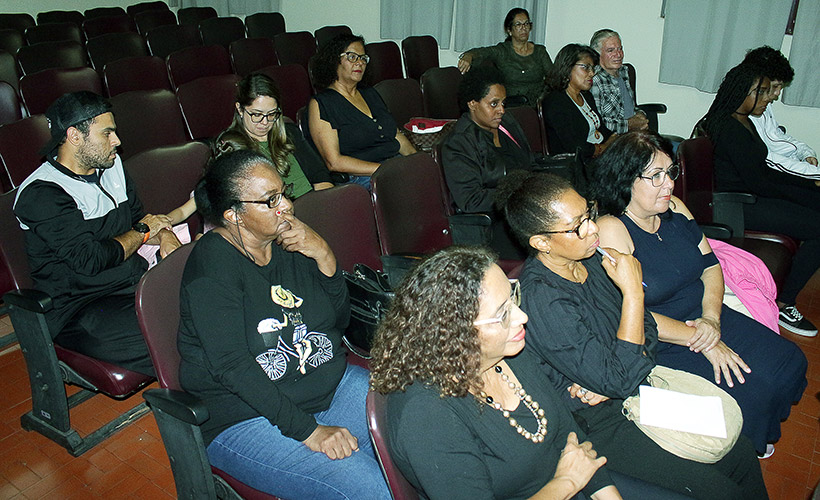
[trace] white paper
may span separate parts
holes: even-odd
[[[722,438],[727,438],[724,414],[721,399],[717,396],[704,396],[694,395],[641,385],[640,390],[640,421],[642,425],[652,426]]]

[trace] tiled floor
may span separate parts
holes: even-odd
[[[149,414],[78,458],[71,457],[66,451],[36,433],[22,431],[18,417],[30,409],[29,384],[22,355],[17,344],[0,351],[0,499],[88,499],[93,498],[116,499],[164,499],[176,497],[171,470],[153,416]],[[783,333],[800,345],[809,360],[808,387],[803,398],[783,425],[783,438],[777,443],[775,455],[761,463],[771,500],[808,499],[820,479],[820,440],[818,434],[820,407],[820,341]],[[72,422],[84,433],[92,430],[101,422],[127,409],[143,399],[138,395],[123,401],[115,401],[99,395],[82,405],[72,413]],[[820,325],[820,273],[818,273],[798,298],[798,308],[816,324]],[[12,331],[8,317],[0,317],[0,336]]]

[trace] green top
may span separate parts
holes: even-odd
[[[284,184],[293,183],[293,199],[297,198],[312,190],[312,186],[300,166],[293,153],[288,153],[287,160],[290,165],[289,174],[281,177]],[[260,141],[258,143],[262,153],[269,158],[271,157],[268,141]]]
[[[512,41],[506,41],[493,46],[472,49],[467,52],[472,56],[471,66],[476,66],[485,61],[493,62],[503,75],[506,81],[507,96],[522,95],[527,97],[529,105],[535,107],[538,99],[544,91],[544,80],[548,72],[553,66],[552,60],[543,45],[535,44],[533,52],[530,56],[522,56],[516,53],[512,45]]]

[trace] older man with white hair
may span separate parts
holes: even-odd
[[[600,55],[599,63],[595,68],[595,73],[591,90],[599,112],[607,128],[621,134],[630,131],[648,129],[649,122],[645,114],[637,107],[634,95],[630,86],[628,73],[623,64],[624,53],[620,35],[612,29],[602,29],[595,32],[591,38],[590,45]]]

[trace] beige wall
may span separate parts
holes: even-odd
[[[686,87],[657,83],[663,27],[663,20],[659,17],[661,0],[549,0],[546,47],[553,57],[564,44],[572,42],[588,43],[590,35],[599,28],[606,27],[616,30],[622,35],[627,60],[635,65],[638,73],[638,97],[640,102],[663,102],[669,107],[668,114],[660,116],[660,128],[664,132],[687,137],[696,121],[706,112],[714,95]],[[281,0],[282,10],[289,31],[307,30],[312,31],[321,26],[345,23],[368,41],[379,41],[380,0]],[[772,104],[776,117],[791,133],[820,151],[820,109],[790,106],[777,102]],[[6,12],[28,12],[33,14],[41,10],[60,9],[72,9],[83,10],[101,4],[92,0],[2,0],[2,10]],[[440,53],[441,65],[455,65],[458,53],[447,50]],[[109,0],[104,4],[125,6],[137,1]]]

